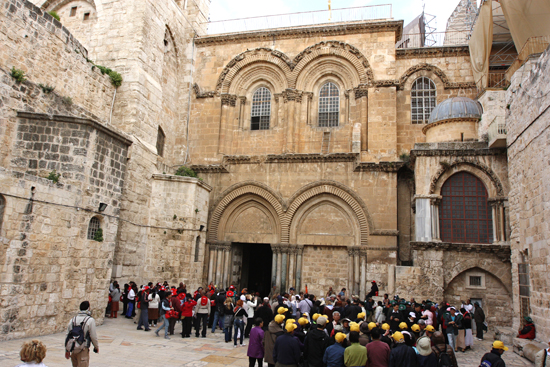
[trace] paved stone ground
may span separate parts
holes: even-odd
[[[162,337],[164,331],[160,332],[161,337],[156,337],[153,332],[136,331],[136,325],[130,320],[123,318],[117,319],[106,319],[103,325],[98,327],[98,334],[100,345],[100,354],[91,354],[91,366],[95,367],[118,366],[141,366],[160,365],[164,367],[180,366],[191,367],[219,367],[232,366],[247,367],[246,347],[233,348],[233,343],[224,343],[223,334],[218,330],[212,335],[209,330],[206,338],[192,338],[183,339],[177,334],[173,336],[171,340],[166,340]],[[53,334],[36,338],[47,344],[48,349],[46,358],[44,362],[48,367],[71,366],[70,362],[64,358],[63,342],[65,334]],[[475,349],[464,353],[458,353],[457,357],[460,367],[478,367],[481,356],[490,349],[492,338],[488,337],[482,342],[475,340]],[[0,342],[0,367],[12,367],[20,363],[19,354],[21,344],[28,339]],[[529,361],[508,350],[503,356],[507,367],[517,367],[534,366]],[[176,331],[181,331],[181,325],[177,324]]]

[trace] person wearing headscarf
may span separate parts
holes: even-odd
[[[517,337],[523,339],[528,339],[532,340],[535,339],[536,335],[536,331],[535,326],[531,317],[527,316],[528,317],[524,317],[524,323],[523,328],[519,329]]]

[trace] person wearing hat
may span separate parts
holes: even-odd
[[[294,366],[298,366],[300,359],[300,344],[298,340],[294,337],[294,331],[297,327],[295,323],[287,323],[285,326],[285,332],[280,336],[276,340],[273,351],[273,360],[276,365]]]
[[[400,331],[407,330],[408,330],[408,324],[405,322],[401,322],[399,325],[399,329]]]
[[[342,323],[343,331],[346,335],[348,335],[350,331],[350,324],[351,320],[347,318],[343,318],[345,319],[342,319]]]
[[[413,324],[410,328],[411,331],[416,340],[417,339],[420,337],[420,332],[421,330],[419,325],[417,324]]]
[[[438,360],[436,356],[431,347],[431,340],[427,337],[422,337],[417,340],[416,345],[417,353],[418,351],[417,357],[418,367],[438,367]]]
[[[549,339],[548,344],[549,348],[542,349],[542,350],[538,352],[535,356],[535,367],[545,367],[550,366],[550,341]]]
[[[346,349],[344,346],[346,339],[346,335],[342,333],[337,333],[334,337],[335,343],[327,348],[324,354],[323,358],[323,362],[326,367],[344,367],[344,354]]]
[[[401,332],[397,331],[392,335],[395,344],[390,353],[389,364],[390,367],[416,367],[417,361],[416,352],[410,346],[406,345],[404,336]]]
[[[346,367],[350,367],[365,366],[367,362],[367,351],[365,347],[360,345],[359,340],[359,331],[351,331],[349,335],[349,340],[351,345],[346,348],[344,354],[344,364]]]
[[[517,337],[523,339],[528,339],[532,340],[535,339],[536,335],[536,331],[535,326],[531,317],[527,316],[525,317],[524,318],[524,326],[518,330],[518,334]]]
[[[374,279],[371,283],[371,289],[367,296],[367,298],[371,297],[378,296],[379,289],[378,288],[377,284],[375,280]]]
[[[457,341],[457,337],[459,332],[459,330],[462,326],[462,315],[458,314],[454,307],[450,307],[444,317],[444,320],[447,327],[446,328],[447,338],[450,346],[456,351],[458,351]]]
[[[416,313],[413,311],[412,311],[408,313],[408,317],[406,321],[408,329],[410,329],[412,325],[413,325],[417,322],[415,322],[416,318]]]
[[[389,319],[390,330],[394,331],[398,331],[400,330],[399,325],[403,321],[402,318],[402,314],[399,309],[399,307],[400,307],[398,303],[394,303],[392,309],[392,310],[389,314],[388,321]]]
[[[443,333],[436,330],[431,338],[432,340],[432,349],[436,356],[439,362],[440,355],[444,350],[449,357],[451,365],[451,367],[458,367],[458,365],[455,354],[453,348],[449,345],[445,343],[445,338]],[[428,330],[428,327],[425,329]]]
[[[504,352],[508,350],[502,341],[495,340],[492,345],[491,351],[483,356],[481,360],[480,367],[504,367],[506,366],[504,361],[501,357]]]
[[[316,327],[307,333],[304,344],[304,359],[308,360],[308,365],[312,367],[324,367],[323,360],[326,349],[329,345],[329,337],[324,329],[327,321],[327,318],[323,316],[319,316],[316,321]]]
[[[273,356],[273,352],[276,340],[280,336],[284,334],[282,323],[283,325],[285,319],[284,315],[276,315],[273,320],[269,323],[268,327],[264,334],[264,350],[265,348],[264,358],[269,367],[274,367],[275,363]]]
[[[391,349],[388,343],[381,341],[381,333],[384,331],[376,327],[371,330],[371,335],[372,341],[366,346],[367,354],[367,362],[366,367],[386,367],[389,365],[389,361]]]
[[[371,342],[371,332],[376,326],[376,324],[372,322],[370,323],[364,322],[360,324],[360,333],[359,342],[362,346],[366,346],[367,344]]]

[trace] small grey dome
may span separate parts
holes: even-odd
[[[469,98],[463,97],[454,97],[444,101],[435,107],[431,113],[428,123],[432,123],[445,120],[460,118],[480,118],[483,112],[480,103]]]

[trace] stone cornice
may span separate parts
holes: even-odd
[[[194,177],[181,176],[164,174],[153,174],[153,176],[152,176],[154,180],[183,182],[188,183],[194,183],[210,192],[212,191],[212,187],[199,179]]]
[[[195,91],[195,96],[197,99],[206,98],[212,98],[216,96],[216,92],[214,91],[210,91],[202,92],[200,88],[197,83],[194,83],[193,87],[194,93]]]
[[[192,165],[190,168],[197,173],[229,173],[226,168],[222,165]]]
[[[445,242],[409,242],[413,250],[424,251],[430,250],[475,253],[489,253],[497,255],[502,260],[506,260],[510,261],[511,248],[509,244],[510,243],[488,244],[453,243]]]
[[[396,59],[419,58],[434,58],[438,57],[459,56],[469,56],[469,47],[466,45],[462,46],[446,46],[434,47],[414,48],[396,49]]]
[[[477,118],[453,118],[449,119],[441,120],[434,122],[425,125],[422,129],[423,134],[426,134],[427,131],[432,128],[438,126],[445,124],[461,122],[471,122],[476,123],[480,120]]]
[[[375,171],[380,172],[397,172],[401,167],[405,165],[405,163],[400,161],[394,162],[381,162],[377,163],[371,162],[360,162],[355,166],[354,171],[355,172]]]
[[[80,125],[87,125],[95,129],[104,133],[128,146],[132,145],[133,141],[123,133],[119,131],[115,128],[111,126],[107,126],[98,122],[94,120],[88,119],[69,116],[59,115],[54,115],[17,111],[17,117],[19,118],[39,120],[47,120],[59,122],[79,124]]]
[[[330,154],[291,154],[271,155],[267,155],[265,162],[268,163],[309,162],[356,162],[358,155],[357,153],[332,153]]]
[[[415,159],[418,157],[449,156],[457,157],[466,156],[489,156],[506,155],[506,148],[483,148],[477,149],[473,148],[451,149],[453,148],[447,149],[439,148],[441,149],[431,149],[427,150],[421,149],[415,149],[411,150],[410,154],[411,160],[411,164],[414,164]]]
[[[195,39],[196,46],[207,46],[211,45],[242,42],[263,41],[267,40],[271,42],[274,38],[280,39],[324,37],[340,35],[386,32],[390,31],[395,33],[395,39],[394,44],[398,42],[401,36],[403,27],[403,21],[387,20],[380,21],[370,21],[331,23],[296,27],[292,27],[273,29],[267,29],[254,31],[200,36]]]
[[[397,230],[389,230],[391,229],[386,230],[382,229],[377,229],[379,230],[374,230],[370,232],[370,235],[373,236],[397,236],[399,235],[399,231]]]

